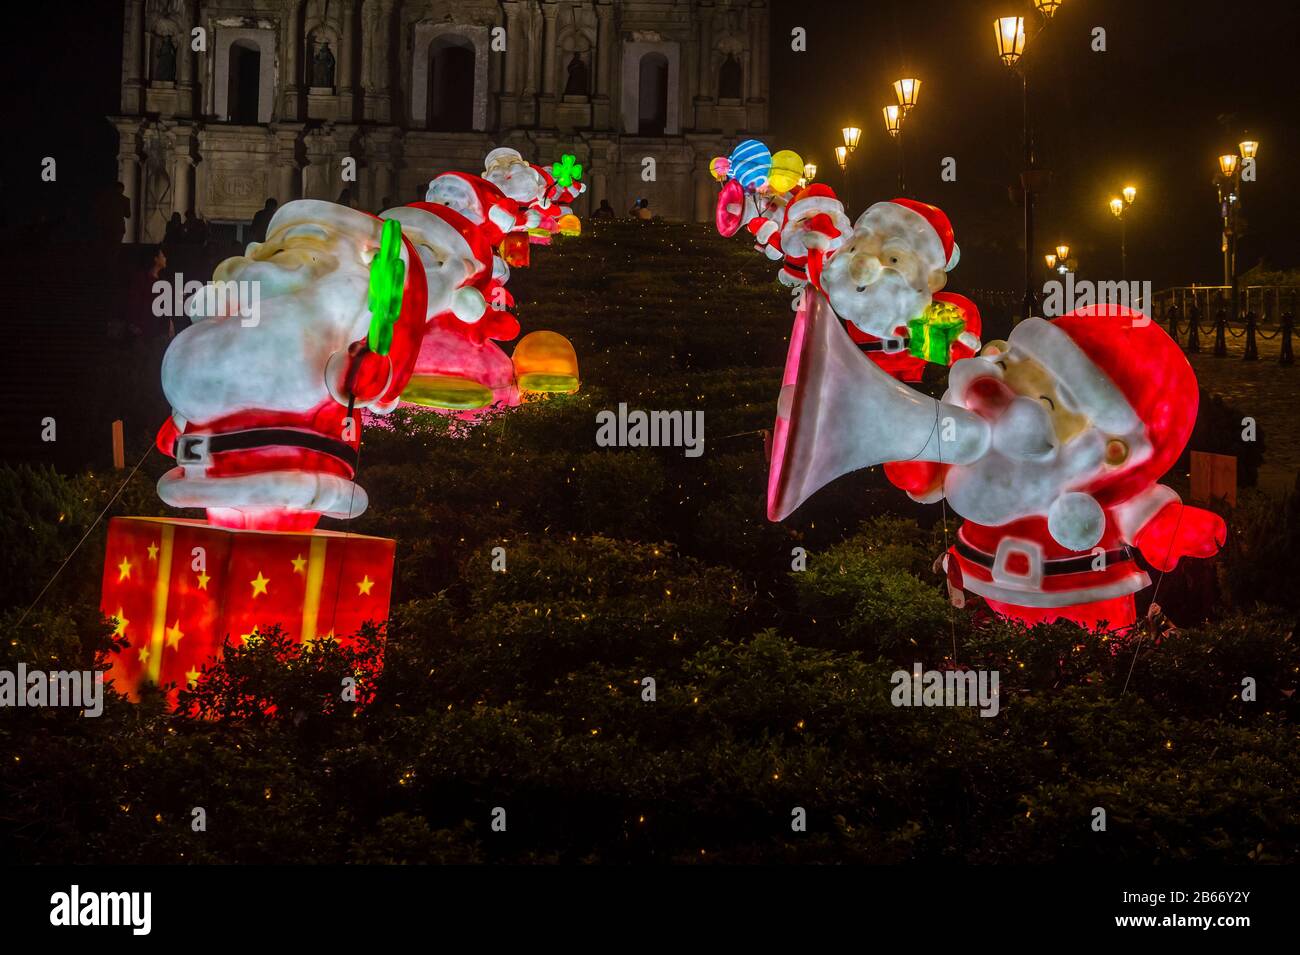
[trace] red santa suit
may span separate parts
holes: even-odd
[[[1104,465],[1058,495],[1047,514],[1028,515],[994,527],[965,522],[944,561],[951,586],[983,596],[997,614],[1030,623],[1066,618],[1094,628],[1104,619],[1114,628],[1135,622],[1134,594],[1151,583],[1137,556],[1159,571],[1172,570],[1182,556],[1211,557],[1226,539],[1226,524],[1215,514],[1183,504],[1174,490],[1156,483],[1180,455],[1194,426],[1199,395],[1194,374],[1178,346],[1147,317],[1127,309],[1105,306],[1079,311],[1051,322],[1033,318],[1016,327],[1009,345],[1026,353],[1055,376],[1059,394],[1106,436],[1126,442],[1128,456],[1117,466]],[[945,464],[900,462],[884,465],[888,479],[920,501],[938,500],[950,470]]]

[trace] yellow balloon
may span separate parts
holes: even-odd
[[[785,193],[794,188],[803,174],[804,163],[800,155],[790,150],[782,150],[773,154],[771,168],[768,181],[773,193]]]

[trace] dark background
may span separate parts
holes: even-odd
[[[840,189],[833,153],[841,126],[851,123],[865,129],[855,161],[852,213],[896,192],[896,151],[884,132],[880,109],[894,98],[889,84],[905,71],[923,79],[920,103],[906,130],[909,192],[946,209],[954,223],[964,258],[951,287],[1018,289],[1022,258],[1020,213],[1007,194],[1021,167],[1018,81],[996,58],[993,17],[1021,13],[1028,17],[1032,107],[1041,163],[1054,171],[1051,190],[1040,199],[1037,253],[1065,240],[1075,248],[1083,277],[1119,277],[1119,234],[1105,203],[1128,181],[1140,189],[1129,225],[1130,278],[1151,279],[1157,288],[1193,282],[1217,284],[1221,277],[1217,204],[1212,182],[1218,154],[1233,148],[1247,130],[1261,142],[1257,183],[1247,185],[1243,202],[1250,229],[1239,249],[1243,271],[1263,258],[1271,267],[1292,267],[1300,256],[1288,164],[1297,148],[1297,60],[1300,12],[1293,0],[1260,0],[1247,4],[1153,0],[1066,0],[1044,34],[1032,37],[1038,17],[1023,0],[882,0],[874,3],[772,0],[772,148],[792,148],[820,165],[819,177]],[[0,220],[10,233],[40,215],[75,214],[100,185],[116,179],[116,135],[104,118],[118,109],[123,5],[112,0],[7,7],[10,28],[0,68],[8,136],[0,172]],[[40,159],[48,154],[58,158],[58,183],[39,182]],[[1108,53],[1092,53],[1089,36],[1094,26],[1106,27]],[[799,25],[808,31],[808,51],[790,51],[790,30]],[[940,159],[957,158],[957,182],[939,182]]]

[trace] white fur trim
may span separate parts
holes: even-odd
[[[952,271],[960,261],[960,249],[957,243],[954,241],[951,254],[945,266],[945,271]]]
[[[968,590],[987,599],[1018,606],[1051,609],[1127,596],[1150,586],[1150,578],[1144,571],[1138,570],[1109,584],[1064,591],[1023,590],[1011,587],[1004,587],[977,579],[970,575],[963,575],[963,586]]]
[[[514,229],[516,222],[516,216],[500,205],[492,205],[488,212],[488,218],[501,232],[509,232]]]
[[[821,213],[825,213],[835,218],[837,214],[841,216],[845,216],[843,204],[839,200],[825,196],[814,196],[795,201],[787,209],[787,217],[790,222],[800,218],[809,217]]]
[[[977,355],[980,351],[982,347],[980,338],[972,332],[964,331],[958,337],[958,342],[970,349]]]
[[[301,471],[277,471],[221,477],[189,476],[183,467],[176,467],[164,474],[157,483],[159,498],[173,507],[282,507],[307,512],[316,512],[338,519],[356,518],[366,510],[368,503],[366,491],[352,481],[335,474]]]
[[[778,229],[777,223],[773,220],[766,220],[762,226],[755,232],[755,236],[758,242],[763,243],[767,243]]]
[[[523,162],[522,155],[515,149],[508,147],[497,147],[490,151],[486,156],[484,160],[484,167],[485,171],[491,169],[493,165],[503,162]]]
[[[1177,492],[1167,486],[1156,484],[1147,488],[1132,498],[1114,507],[1112,511],[1121,534],[1125,540],[1132,541],[1140,530],[1165,507],[1172,503],[1181,503],[1181,499]]]
[[[422,244],[441,250],[446,250],[470,262],[477,261],[472,248],[461,233],[437,214],[413,207],[403,206],[381,212],[379,218],[396,220],[401,224],[403,234],[417,246]]]
[[[486,301],[480,291],[473,287],[465,287],[456,291],[453,296],[452,311],[459,320],[467,324],[477,323],[482,317],[486,310]]]
[[[1032,316],[1016,326],[1008,340],[1011,346],[1021,350],[1055,374],[1073,409],[1088,416],[1102,431],[1114,435],[1128,435],[1139,431],[1143,424],[1125,397],[1109,378],[1066,333],[1052,323]]]

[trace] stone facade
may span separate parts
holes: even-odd
[[[441,170],[481,171],[482,157],[494,146],[511,145],[534,162],[548,163],[571,151],[584,166],[589,189],[575,210],[584,215],[607,197],[619,215],[640,195],[664,218],[708,221],[715,195],[706,165],[745,135],[763,135],[768,123],[768,0],[159,0],[125,0],[120,114],[109,118],[119,133],[119,173],[133,208],[125,241],[158,241],[172,212],[194,212],[213,223],[247,223],[268,197],[334,199],[348,186],[362,207],[377,211],[387,196],[396,204],[422,198],[426,182]],[[344,181],[347,157],[355,160],[355,182]],[[642,178],[653,158],[653,181]]]

